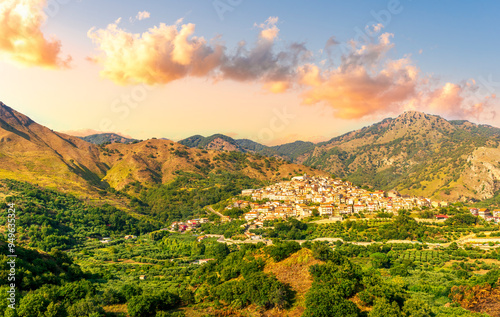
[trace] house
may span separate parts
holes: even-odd
[[[140,275],[139,278],[141,280],[146,280],[146,275]]]
[[[321,204],[318,209],[319,212],[321,216],[327,215],[328,216],[334,215],[333,214],[333,212],[334,206],[329,204]]]
[[[187,229],[187,227],[184,222],[173,222],[171,225],[171,230],[174,231],[181,231],[181,227],[186,227]]]
[[[478,216],[484,219],[488,218],[486,217],[490,217],[492,216],[489,209],[487,208],[482,208],[478,209]]]
[[[353,205],[348,205],[342,204],[338,207],[340,215],[341,214],[349,214],[353,212]]]
[[[210,261],[215,260],[211,258],[207,259],[200,259],[196,261],[195,260],[195,264],[199,264],[201,265],[209,262]]]
[[[125,241],[126,240],[138,238],[134,235],[127,235],[125,236],[124,237]]]
[[[325,202],[325,198],[324,197],[320,195],[317,195],[313,197],[312,200],[315,203],[321,203]]]
[[[255,189],[244,189],[246,190],[242,190],[242,196],[250,196],[254,193]]]
[[[106,238],[103,238],[99,241],[102,243],[108,243],[112,241],[112,239],[108,237],[104,237]]]
[[[341,216],[332,216],[328,218],[330,219],[328,220],[332,221],[336,221],[341,222],[343,221],[343,217]]]
[[[368,211],[373,212],[377,211],[378,209],[379,211],[379,207],[378,204],[373,203],[369,203],[368,206]]]
[[[199,221],[200,224],[207,223],[209,222],[209,219],[207,218],[200,218]]]
[[[394,190],[391,190],[387,192],[387,196],[391,198],[396,198],[400,196],[399,192],[398,192]]]
[[[205,235],[201,235],[203,236],[199,236],[197,239],[198,243],[199,242],[209,237]]]
[[[300,213],[299,211],[300,216],[304,217],[308,217],[312,215],[312,209],[314,208],[307,207],[303,207],[302,209],[301,207]]]
[[[259,235],[257,235],[253,233],[247,231],[244,233],[247,238],[253,240],[260,240],[262,237]]]
[[[295,181],[304,181],[308,179],[309,179],[307,175],[308,174],[303,174],[305,175],[292,177],[292,179],[290,180]]]
[[[365,211],[368,208],[364,205],[360,204],[357,204],[353,206],[354,213],[357,213]]]
[[[438,214],[440,215],[435,215],[435,219],[438,220],[445,220],[451,217],[447,216],[449,215],[444,215]]]
[[[259,216],[259,212],[255,211],[249,211],[251,212],[247,212],[244,216],[244,217],[246,221],[250,221],[254,219],[257,219]]]
[[[187,222],[187,226],[192,229],[196,228],[200,226],[199,221],[196,219],[192,219],[194,220],[188,220]]]

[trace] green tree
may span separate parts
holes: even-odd
[[[34,292],[30,292],[21,299],[18,310],[18,315],[21,317],[44,317],[44,313],[46,310],[50,302],[42,294]]]
[[[124,297],[126,301],[129,301],[132,297],[141,295],[143,291],[141,287],[140,286],[136,284],[130,283],[131,284],[127,284],[123,285],[120,291],[120,292]]]
[[[104,316],[104,311],[102,307],[101,307],[96,300],[90,298],[86,298],[80,300],[71,306],[67,309],[68,313],[68,317],[95,317]]]
[[[142,317],[155,316],[157,308],[157,304],[158,299],[151,295],[147,295],[134,296],[128,301],[127,306],[128,314],[132,317]]]
[[[376,300],[372,310],[369,312],[368,317],[401,317],[402,315],[399,305],[395,301],[391,302],[390,302],[385,298],[383,297]]]
[[[390,260],[386,254],[378,252],[371,254],[370,257],[372,265],[375,268],[386,268],[390,266]]]
[[[359,309],[354,303],[343,298],[335,289],[323,288],[318,289],[316,288],[309,291],[306,296],[306,309],[303,315],[305,317],[329,317],[334,316],[353,317],[360,316],[361,311]]]
[[[421,300],[415,298],[411,298],[406,301],[403,307],[403,311],[407,317],[429,317],[433,316],[432,311],[429,305]]]

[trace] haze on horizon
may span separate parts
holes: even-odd
[[[247,138],[270,145],[299,140],[318,142],[407,111],[414,110],[440,115],[447,119],[459,119],[499,126],[497,94],[500,86],[500,65],[494,62],[500,43],[495,35],[500,28],[496,13],[500,5],[492,0],[479,3],[387,1],[329,2],[314,6],[298,1],[278,1],[271,4],[260,1],[188,1],[181,3],[170,1],[118,1],[6,0],[0,4],[0,100],[37,121],[56,130],[79,134],[97,131],[121,133],[136,138],[162,137],[177,140],[196,134],[207,135],[222,133],[235,138]]]

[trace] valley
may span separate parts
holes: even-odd
[[[434,116],[410,113],[320,144],[297,142],[276,147],[266,147],[248,140],[236,140],[220,135],[210,139],[198,137],[178,142],[165,139],[133,140],[114,135],[92,136],[93,143],[50,130],[2,104],[0,108],[0,233],[7,242],[7,203],[16,204],[16,285],[19,298],[18,316],[180,316],[400,316],[497,316],[496,288],[500,275],[500,229],[497,223],[495,157],[498,145],[494,128],[473,126],[467,123],[451,123]],[[472,170],[478,178],[485,172],[491,179],[478,182],[485,188],[482,195],[470,194],[475,178],[464,182]],[[422,132],[429,123],[437,132],[420,140],[415,134],[416,128],[408,129],[411,119]],[[2,252],[0,278],[6,286],[8,271],[6,252]],[[455,158],[462,167],[450,182],[447,169]],[[477,140],[466,145],[456,134],[477,134]],[[414,153],[412,142],[429,142],[428,146]],[[425,190],[414,186],[431,182],[440,189]],[[452,153],[435,160],[432,156],[447,148]],[[444,181],[421,180],[425,172]],[[1,241],[0,246],[5,251],[8,245]],[[406,183],[398,183],[403,174]]]

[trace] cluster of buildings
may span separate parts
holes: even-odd
[[[475,216],[480,217],[487,221],[492,221],[496,223],[500,223],[500,209],[495,209],[491,211],[487,208],[471,208],[468,210],[472,213],[471,214]]]
[[[169,230],[183,232],[187,230],[191,230],[199,227],[204,223],[208,223],[210,219],[206,218],[200,218],[198,219],[194,219],[188,220],[184,222],[178,221],[180,222],[174,222],[172,223],[170,228],[164,228],[160,230],[164,231]]]
[[[260,189],[247,189],[242,191],[242,196],[250,196],[254,202],[238,201],[228,208],[237,207],[242,208],[249,205],[252,209],[244,215],[246,221],[256,220],[270,220],[293,217],[298,218],[309,217],[316,213],[322,216],[339,216],[362,212],[378,212],[382,211],[394,213],[401,209],[411,210],[415,207],[441,207],[448,206],[447,202],[436,202],[427,198],[401,195],[396,191],[376,191],[372,192],[355,186],[350,182],[326,177],[311,177],[304,175],[293,177],[290,181],[282,182]]]

